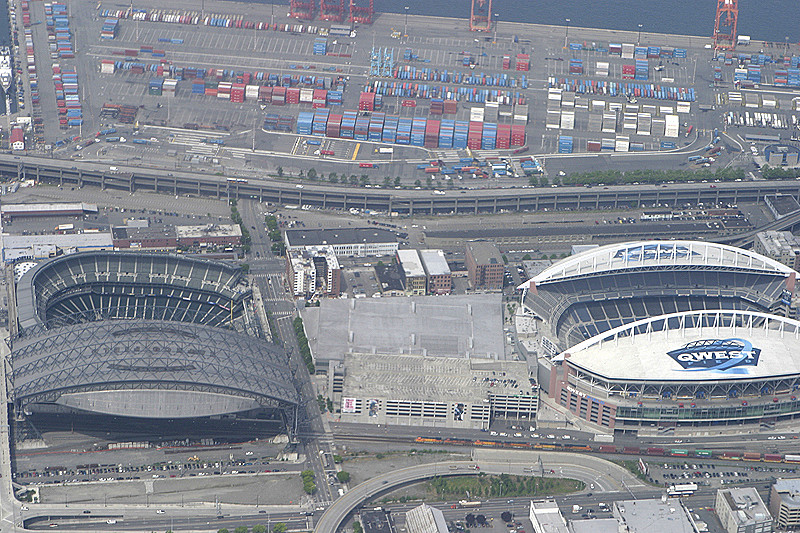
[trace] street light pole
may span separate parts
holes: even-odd
[[[496,43],[497,41],[497,37],[498,29],[497,25],[498,25],[499,14],[497,13],[494,14],[495,20],[495,27],[494,38],[493,42]]]
[[[565,19],[566,23],[565,36],[564,48],[567,48],[568,44],[568,36],[569,26],[571,21],[570,17]]]
[[[638,46],[640,43],[641,32],[643,25],[642,23],[638,24],[637,43]]]
[[[405,6],[404,7],[405,15],[405,19],[403,36],[406,38],[408,37],[407,28],[408,18],[409,6],[407,5]]]

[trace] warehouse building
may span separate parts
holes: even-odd
[[[331,245],[337,257],[362,257],[373,256],[380,257],[394,255],[398,248],[398,242],[395,233],[388,230],[373,228],[333,228],[331,229],[295,229],[287,230],[284,234],[286,246],[289,251],[299,250],[304,248]]]
[[[771,533],[773,529],[772,518],[767,508],[756,489],[752,487],[742,487],[740,488],[718,489],[715,501],[715,511],[727,533]]]
[[[177,246],[176,227],[160,226],[155,227],[143,226],[120,226],[112,228],[112,235],[115,249],[134,249],[146,251],[168,251],[175,250]]]
[[[114,245],[111,233],[102,233],[67,234],[45,235],[3,235],[2,240],[2,252],[4,262],[8,263],[20,261],[40,260],[77,252],[113,250]]]
[[[542,502],[530,501],[529,518],[532,523],[534,533],[569,533],[566,521],[560,511],[557,503],[553,500],[549,500]]]
[[[0,206],[0,210],[3,220],[9,220],[22,217],[44,217],[67,216],[81,216],[85,214],[98,214],[98,209],[95,204],[79,203],[63,203],[61,204],[7,204]]]
[[[467,243],[465,255],[465,265],[467,269],[470,283],[473,289],[482,289],[497,290],[502,289],[504,270],[504,265],[501,254],[496,245],[487,241],[475,241]]]

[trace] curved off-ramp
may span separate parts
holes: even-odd
[[[580,480],[597,492],[623,491],[641,487],[645,484],[620,466],[598,457],[583,454],[536,451],[475,449],[472,462],[454,461],[434,463],[404,468],[374,477],[352,488],[330,506],[322,516],[315,529],[315,533],[335,533],[351,512],[365,501],[379,493],[383,493],[401,485],[441,475],[470,475],[476,473],[473,465],[477,465],[481,472],[496,474],[543,475],[547,477],[562,477]]]

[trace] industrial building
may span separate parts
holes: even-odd
[[[795,270],[800,269],[800,239],[789,231],[764,231],[756,234],[753,246],[753,251],[777,261]]]
[[[221,246],[237,246],[241,244],[241,228],[237,225],[211,224],[195,226],[149,226],[145,220],[145,224],[129,224],[112,228],[112,233],[114,240],[114,246],[118,249],[125,249],[132,248],[151,251],[170,251],[179,248],[203,248]]]
[[[678,498],[664,501],[660,499],[635,500],[617,501],[613,503],[612,515],[618,522],[619,531],[624,531],[628,533],[652,533],[656,530],[660,533],[680,533],[693,532],[697,530],[690,512]]]
[[[504,272],[504,265],[501,254],[496,245],[487,241],[474,241],[466,243],[465,261],[465,265],[467,269],[470,283],[473,289],[482,289],[497,290],[502,289]]]
[[[502,322],[502,303],[500,294],[481,294],[477,295],[452,295],[444,297],[423,296],[399,298],[323,299],[318,307],[307,307],[302,310],[305,332],[318,370],[328,369],[329,362],[342,362],[347,353],[405,354],[497,360],[506,359]]]
[[[21,261],[40,260],[77,252],[113,250],[114,246],[112,234],[107,232],[100,233],[64,234],[38,235],[2,235],[2,252],[4,262],[9,263]]]
[[[800,367],[796,355],[800,349],[800,322],[785,317],[743,310],[708,310],[675,313],[655,316],[612,329],[571,347],[553,359],[550,375],[542,378],[548,381],[549,397],[561,408],[599,428],[633,434],[670,428],[682,428],[688,431],[707,431],[711,427],[757,428],[800,419],[800,402],[795,395],[800,379]]]
[[[288,251],[300,250],[306,247],[315,247],[329,245],[333,247],[335,254],[339,257],[363,257],[374,256],[381,257],[394,255],[398,248],[398,242],[395,233],[387,230],[372,228],[334,228],[330,229],[292,229],[285,231],[284,236],[286,246]]]
[[[773,529],[772,517],[756,489],[752,487],[738,487],[740,488],[718,489],[715,501],[715,511],[727,533],[771,533]]]
[[[470,429],[487,429],[494,419],[522,421],[527,427],[535,418],[538,407],[538,387],[530,382],[526,362],[411,355],[347,354],[341,367],[335,372],[333,401],[341,407],[341,422]]]
[[[397,250],[396,257],[400,272],[401,272],[404,289],[408,295],[419,296],[426,294],[427,284],[426,273],[420,256],[418,251],[414,249]]]
[[[449,533],[447,522],[442,511],[436,508],[423,503],[423,504],[406,512],[406,529],[408,533]]]
[[[293,289],[293,294],[297,297],[310,297],[316,295],[335,297],[339,296],[341,284],[341,270],[338,260],[335,255],[332,246],[323,246],[313,247],[309,246],[302,250],[288,251],[286,256],[287,260],[287,270],[288,278]]]
[[[95,204],[79,203],[64,203],[60,204],[5,204],[0,207],[0,212],[3,220],[9,220],[22,217],[30,217],[81,216],[85,214],[98,214],[98,209]]]
[[[770,489],[769,500],[769,510],[775,521],[775,527],[780,530],[792,530],[800,528],[800,479],[777,479]]]
[[[21,151],[25,150],[25,137],[23,129],[20,127],[12,127],[12,129],[9,138],[9,143],[11,150],[16,151]]]

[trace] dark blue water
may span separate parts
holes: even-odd
[[[716,4],[715,0],[577,0],[493,0],[492,12],[499,15],[499,20],[556,25],[566,25],[565,19],[569,17],[571,26],[637,31],[639,23],[643,25],[643,31],[688,35],[709,36],[713,33]],[[787,36],[792,44],[800,42],[800,2],[796,0],[740,0],[739,5],[739,34],[750,35],[753,39],[784,43]],[[402,13],[407,4],[410,14],[469,18],[470,0],[375,0],[375,9],[379,12]]]
[[[637,31],[639,23],[643,25],[643,31],[700,36],[709,36],[713,34],[716,0],[587,0],[493,0],[492,12],[499,15],[500,21],[507,21],[556,25],[566,25],[565,19],[570,18],[570,26]],[[739,5],[739,35],[749,35],[756,40],[784,43],[787,36],[790,43],[800,43],[800,0],[740,0]],[[374,0],[375,11],[386,13],[404,13],[404,7],[409,6],[408,14],[462,18],[469,19],[471,0]],[[288,5],[287,0],[250,0],[255,2]],[[369,0],[352,0],[361,5]]]

